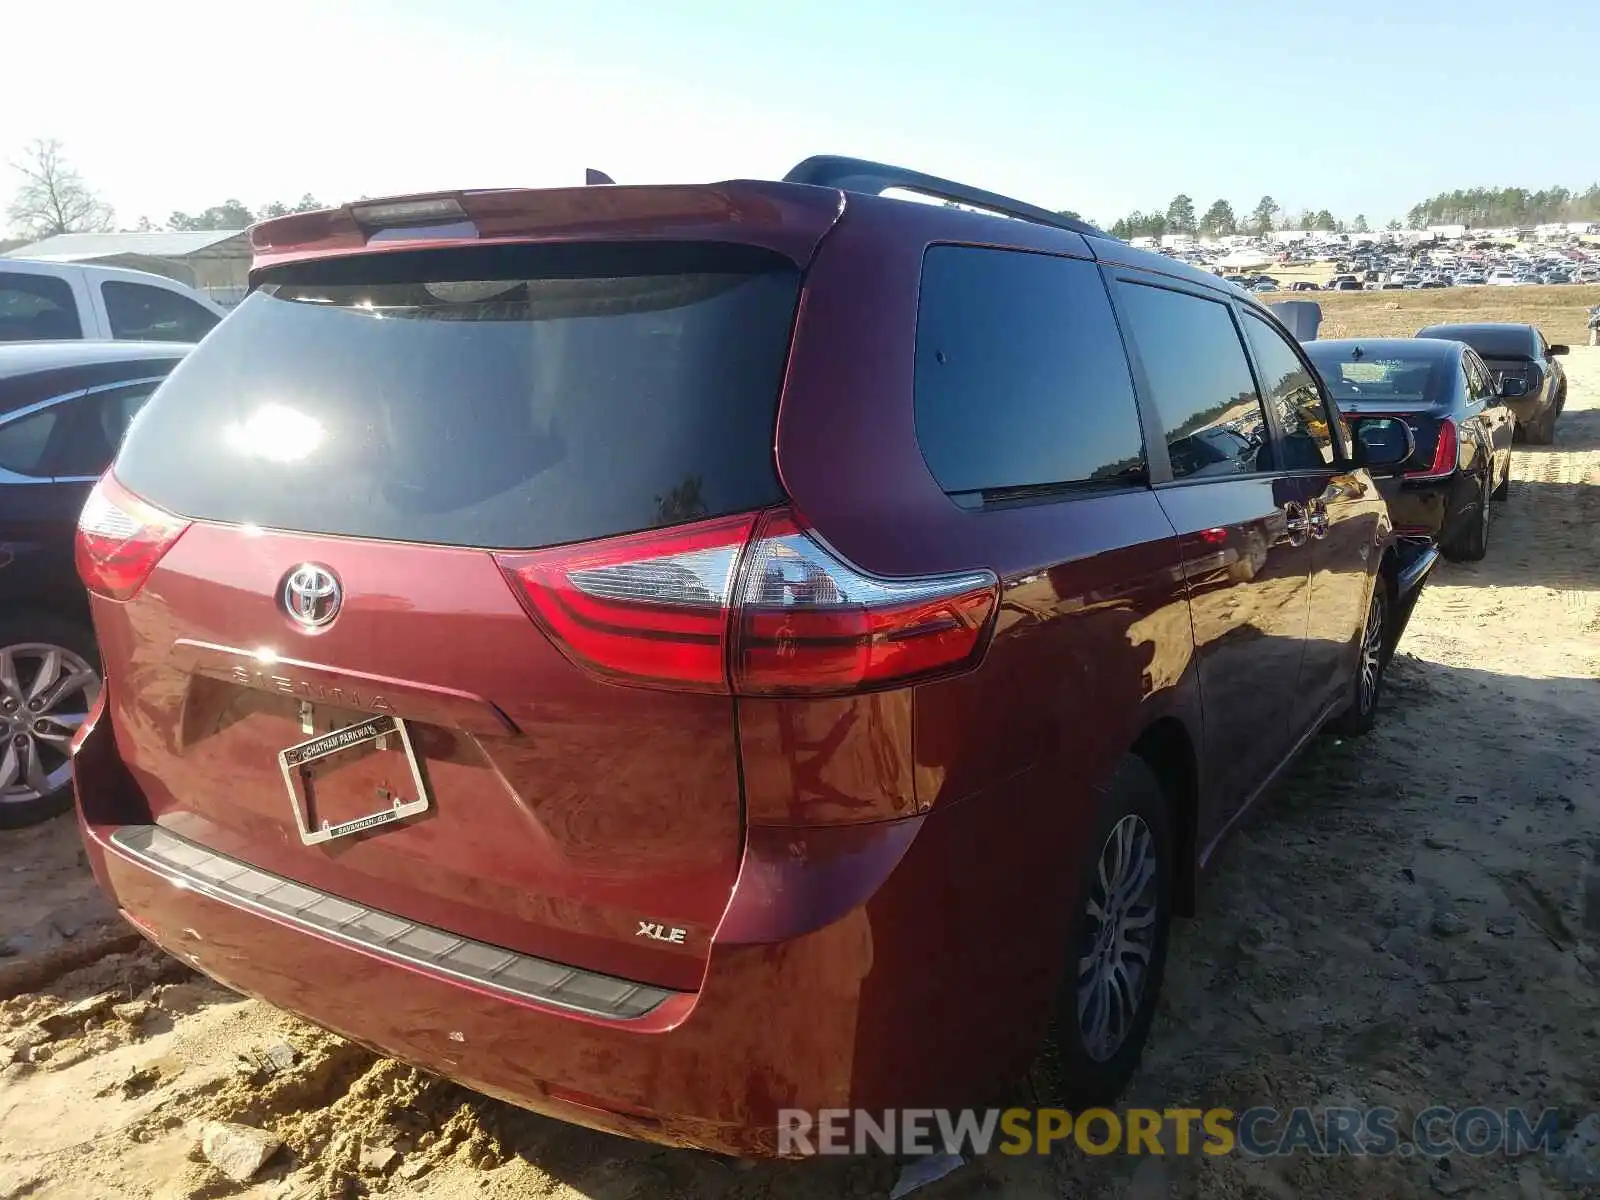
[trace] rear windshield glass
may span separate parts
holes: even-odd
[[[114,471],[136,493],[183,516],[316,533],[499,548],[533,547],[587,539],[759,507],[781,498],[773,460],[776,409],[800,282],[792,264],[744,246],[620,246],[483,248],[389,254],[311,264],[272,279],[249,296],[177,369],[134,424]]]
[[[1462,341],[1472,346],[1481,356],[1526,359],[1533,355],[1533,338],[1528,328],[1517,326],[1502,328],[1446,325],[1431,327],[1419,331],[1417,336],[1438,339]]]
[[[1393,356],[1384,357],[1334,358],[1326,354],[1319,354],[1314,342],[1305,347],[1335,399],[1343,406],[1365,402],[1399,407],[1422,407],[1434,404],[1441,393],[1444,374],[1453,368],[1453,364],[1432,354],[1425,358]]]

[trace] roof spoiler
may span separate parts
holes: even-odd
[[[840,156],[822,155],[809,158],[798,164],[784,176],[784,182],[807,184],[875,195],[895,188],[1083,235],[1105,238],[1110,236],[1087,222],[1050,211],[1020,200],[921,172],[872,161]]]

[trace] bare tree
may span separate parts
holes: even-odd
[[[113,212],[84,182],[77,172],[64,159],[60,142],[54,139],[37,139],[30,144],[22,161],[10,164],[23,178],[8,208],[8,215],[14,226],[32,236],[41,238],[64,233],[103,231],[112,228]]]

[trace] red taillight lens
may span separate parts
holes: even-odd
[[[616,680],[701,691],[727,692],[726,662],[729,608],[739,560],[755,523],[753,514],[567,548],[495,556],[529,612],[574,663]]]
[[[1449,418],[1443,418],[1439,424],[1438,438],[1432,464],[1426,469],[1407,473],[1407,477],[1420,479],[1445,477],[1454,472],[1457,466],[1459,434],[1456,424]]]
[[[93,488],[79,517],[75,551],[78,574],[90,592],[120,602],[132,598],[148,579],[155,566],[188,527],[190,523],[149,504],[126,491],[107,472]]]
[[[797,524],[788,512],[765,515],[756,532],[741,582],[732,665],[733,688],[739,694],[787,694],[841,692],[911,682],[973,666],[982,651],[998,595],[997,578],[987,571],[907,580],[874,579],[850,567]]]
[[[573,663],[616,682],[676,689],[754,695],[836,693],[921,680],[965,669],[980,658],[998,597],[998,581],[989,571],[911,580],[880,580],[856,571],[805,531],[786,510],[717,520],[575,547],[495,556],[529,613]]]

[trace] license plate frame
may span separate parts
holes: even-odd
[[[311,846],[377,829],[430,810],[432,800],[405,720],[383,713],[289,746],[279,752],[278,758],[302,844]],[[417,797],[408,801],[379,787],[379,799],[389,801],[387,806],[365,815],[336,823],[323,822],[313,828],[310,817],[311,801],[305,787],[307,769],[318,762],[371,743],[380,743],[392,736],[397,737],[408,764]]]

